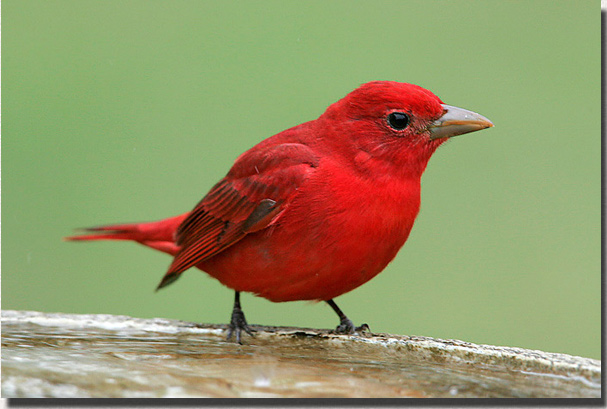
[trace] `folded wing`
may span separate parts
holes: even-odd
[[[175,281],[183,271],[215,255],[236,243],[248,234],[261,230],[273,224],[288,207],[297,191],[318,165],[319,159],[310,148],[305,145],[294,143],[285,143],[251,150],[240,156],[230,171],[198,204],[177,229],[175,240],[180,249],[157,289],[159,289]]]

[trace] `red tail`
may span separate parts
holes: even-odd
[[[107,240],[125,240],[134,241],[163,252],[174,255],[178,252],[179,248],[174,242],[174,234],[177,228],[186,217],[187,213],[182,215],[154,222],[110,225],[83,229],[88,232],[95,232],[95,234],[88,234],[66,237],[65,240],[72,241]]]

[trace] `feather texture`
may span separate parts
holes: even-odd
[[[264,229],[272,223],[288,205],[300,185],[318,164],[318,158],[306,145],[293,143],[287,143],[262,147],[252,150],[238,158],[228,175],[215,185],[193,210],[178,228],[175,237],[175,242],[180,248],[166,274],[157,289],[174,282],[179,274],[211,257],[244,238],[246,234]]]

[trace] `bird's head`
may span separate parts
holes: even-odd
[[[449,138],[494,126],[492,122],[477,113],[445,104],[433,93],[417,85],[388,81],[374,81],[362,85],[328,108],[324,114],[319,118],[330,131],[324,138],[327,142],[340,144],[342,152],[353,159],[356,166],[364,170],[366,164],[376,168],[378,165],[397,169],[408,174],[421,174],[434,150]]]

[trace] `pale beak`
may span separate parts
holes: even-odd
[[[446,138],[480,130],[494,126],[490,120],[479,114],[468,110],[444,104],[442,104],[444,114],[438,119],[431,123],[428,128],[431,134],[430,139]]]

